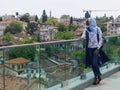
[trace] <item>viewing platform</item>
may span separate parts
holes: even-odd
[[[120,80],[120,71],[118,72],[117,72],[110,76],[105,78],[106,79],[103,79],[99,85],[92,85],[89,87],[83,90],[119,90],[120,88],[120,84],[119,86]]]

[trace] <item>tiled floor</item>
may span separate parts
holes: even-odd
[[[102,80],[100,84],[96,85],[92,85],[89,87],[83,90],[120,90],[120,72],[118,72],[114,74],[109,77]]]

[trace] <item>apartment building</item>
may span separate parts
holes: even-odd
[[[41,41],[45,41],[54,40],[54,35],[56,34],[54,34],[56,30],[56,28],[50,24],[39,24],[38,27],[38,29],[35,33],[36,35],[37,33]]]
[[[106,23],[107,27],[107,34],[112,35],[120,34],[120,22],[114,21],[110,21]]]

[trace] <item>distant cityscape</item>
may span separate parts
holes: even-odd
[[[73,38],[76,38],[80,36],[80,33],[82,33],[84,29],[85,25],[85,18],[76,18],[69,15],[61,15],[61,17],[60,18],[56,18],[51,16],[51,12],[47,15],[45,10],[43,10],[43,15],[42,13],[41,18],[37,18],[39,17],[37,15],[33,15],[33,16],[28,13],[22,14],[24,15],[19,15],[18,11],[17,13],[16,11],[15,15],[4,15],[0,17],[0,37],[1,45],[0,43],[1,47],[3,43],[3,45],[7,45],[5,38],[2,37],[6,35],[5,34],[4,32],[6,32],[5,29],[13,22],[18,22],[22,24],[23,29],[20,33],[19,31],[19,35],[14,35],[16,34],[11,33],[14,38],[7,40],[7,42],[9,41],[13,43],[9,43],[9,45],[18,43],[18,41],[22,41],[23,40],[23,36],[28,35],[29,39],[31,38],[31,35],[33,35],[38,38],[40,39],[38,41],[51,41],[56,39],[57,41],[55,33],[60,31],[60,28],[62,29],[63,28],[61,31],[66,31],[67,30],[71,32],[74,35]],[[104,27],[106,28],[106,35],[119,35],[120,33],[120,16],[119,16],[116,18],[111,17],[107,17],[105,14],[103,17],[96,17],[96,18],[99,22],[101,18],[102,20],[103,18],[104,22],[100,22],[100,24],[103,24],[99,27]],[[59,24],[61,23],[65,24],[62,26]],[[65,25],[67,26],[67,29],[65,30],[63,29],[66,28]],[[11,30],[7,31],[8,32],[11,32],[9,31]],[[36,42],[36,40],[35,41],[32,42]],[[105,28],[101,28],[103,29]]]

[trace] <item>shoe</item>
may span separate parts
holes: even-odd
[[[101,79],[102,81],[101,75],[98,75],[99,83],[100,83]]]
[[[94,80],[93,85],[95,85],[99,84],[100,81],[98,77],[97,76]]]

